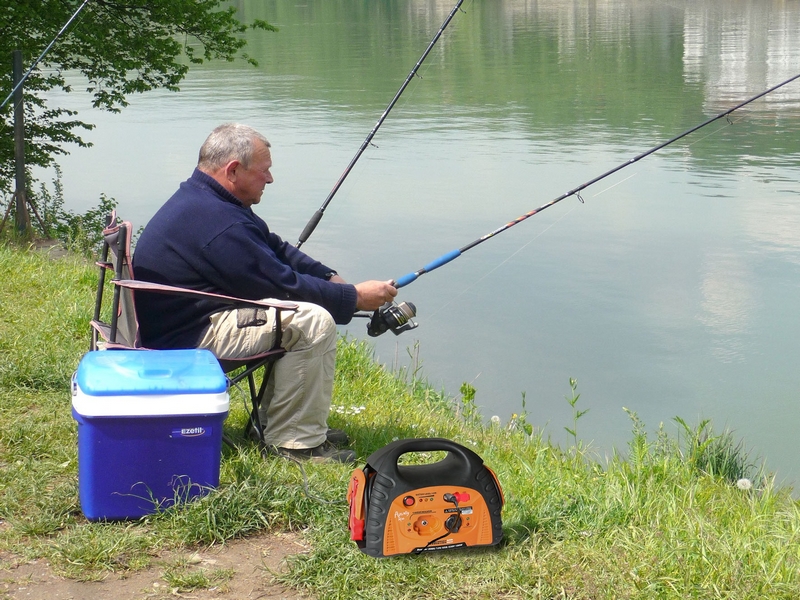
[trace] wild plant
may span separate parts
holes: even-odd
[[[580,444],[578,440],[577,429],[578,420],[586,414],[590,409],[579,410],[576,406],[581,394],[577,392],[577,379],[570,377],[569,382],[571,390],[571,396],[564,396],[572,409],[572,427],[564,427],[565,430],[572,436],[574,447],[579,450]]]
[[[679,424],[685,436],[685,442],[683,452],[684,459],[695,469],[699,472],[721,477],[730,482],[735,483],[741,480],[752,480],[753,474],[757,469],[755,462],[751,459],[742,441],[735,441],[732,432],[726,428],[719,436],[714,434],[710,421],[706,419],[702,420],[696,428],[690,427],[684,419],[676,416],[674,420]]]
[[[528,412],[526,406],[526,394],[523,390],[521,400],[522,409],[520,413],[513,413],[509,421],[508,426],[508,430],[519,430],[523,432],[529,437],[533,435],[533,426],[528,421]]]
[[[477,390],[473,385],[467,382],[463,382],[460,387],[461,398],[460,409],[461,416],[465,423],[475,425],[481,423],[482,419],[479,410],[475,401]]]

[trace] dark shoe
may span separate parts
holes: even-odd
[[[298,460],[309,460],[313,462],[331,462],[351,464],[355,464],[356,460],[356,455],[354,451],[347,449],[338,449],[327,441],[316,447],[308,449],[291,449],[273,446],[269,448],[270,453],[275,453],[281,456]]]
[[[350,445],[350,438],[343,430],[331,428],[328,428],[326,435],[326,441],[335,446],[341,448]]]

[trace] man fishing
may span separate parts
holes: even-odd
[[[334,271],[271,233],[266,223],[253,212],[252,206],[259,203],[266,184],[272,183],[270,142],[251,127],[231,122],[217,127],[201,146],[197,168],[150,220],[137,242],[133,263],[137,279],[250,299],[290,300],[298,303],[299,311],[282,316],[284,332],[281,344],[288,352],[275,364],[265,403],[269,408],[259,416],[265,424],[264,439],[272,452],[295,458],[354,463],[355,452],[336,447],[348,443],[346,435],[327,428],[333,384],[336,347],[336,324],[348,324],[356,310],[374,311],[393,298],[398,292],[391,282],[369,280],[352,286]],[[143,345],[153,348],[209,348],[218,358],[236,358],[268,351],[273,345],[274,311],[227,308],[212,301],[136,291],[137,308]]]

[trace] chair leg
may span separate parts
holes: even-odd
[[[248,420],[245,429],[245,437],[249,437],[251,428],[255,431],[260,443],[264,444],[263,428],[260,417],[259,410],[259,403],[260,395],[264,387],[263,381],[260,391],[256,391],[255,381],[252,373],[247,376],[251,400],[252,404]]]
[[[250,427],[254,428],[261,444],[265,447],[266,443],[264,437],[263,429],[266,424],[261,422],[260,409],[266,412],[269,406],[269,402],[265,400],[265,395],[269,381],[271,376],[275,361],[270,361],[265,367],[263,379],[257,391],[254,378],[252,374],[248,375],[248,381],[252,403],[252,408],[245,432],[246,438],[249,434]]]

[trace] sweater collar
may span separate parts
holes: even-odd
[[[206,173],[195,167],[195,170],[189,180],[199,185],[209,187],[219,196],[224,200],[232,203],[243,208],[245,208],[242,202],[227,190],[212,177]]]

